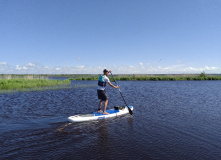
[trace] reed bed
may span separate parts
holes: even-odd
[[[48,76],[46,75],[41,75],[27,74],[18,74],[20,75],[12,74],[0,74],[0,79],[48,79]]]
[[[60,81],[62,80],[58,80],[40,79],[0,79],[0,89],[2,92],[9,91],[26,91],[27,89],[40,90],[46,87],[52,87],[56,86],[56,87],[60,86],[64,86],[64,87],[70,84],[70,81],[68,80]]]
[[[114,77],[114,79],[110,76],[109,77],[110,81],[115,81],[113,80],[122,81],[194,81],[211,80],[221,80],[221,76],[118,76]],[[98,80],[98,77],[85,77],[81,78],[77,77],[79,78],[69,78],[69,80]]]

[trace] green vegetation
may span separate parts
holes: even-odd
[[[221,75],[219,74],[212,74],[208,75],[204,72],[198,74],[153,74],[113,74],[116,80],[119,81],[119,80],[124,81],[189,81],[187,80],[192,81],[211,80],[221,80]],[[15,79],[19,78],[28,79],[47,79],[50,77],[69,77],[69,80],[98,80],[99,74],[72,74],[68,75],[64,74],[60,75],[48,75],[44,74],[38,75],[8,75],[0,74],[0,80],[1,78],[6,79]],[[112,82],[113,80],[113,79],[110,74],[109,76],[108,76]]]
[[[221,80],[221,76],[219,75],[211,75],[207,76],[204,71],[199,75],[133,75],[116,75],[114,76],[115,80],[120,81],[194,81],[211,80]],[[94,76],[83,77],[69,78],[69,80],[98,80],[98,74],[97,76],[93,75]],[[109,78],[112,81],[114,81],[112,77],[110,75]]]
[[[48,76],[46,75],[40,75],[26,74],[18,74],[20,75],[12,74],[0,74],[0,79],[48,79]]]
[[[200,73],[202,74],[199,75],[199,77],[206,77],[206,75],[204,71]]]
[[[195,80],[199,81],[204,80],[221,80],[221,76],[215,76],[209,77],[211,76],[205,77],[199,77],[201,76],[195,77],[188,77],[190,76],[184,77],[149,77],[143,76],[145,77],[138,77],[134,78],[128,77],[115,77],[115,80],[118,81],[190,81]],[[68,80],[98,80],[98,76],[97,78],[92,77],[94,78],[86,77],[88,78],[77,78],[75,79],[71,78]],[[114,81],[113,78],[109,77],[110,81]]]
[[[23,91],[42,90],[49,89],[70,88],[70,80],[93,80],[97,81],[99,76],[98,74],[84,74],[62,75],[13,75],[0,74],[0,93],[4,92]],[[201,72],[203,73],[192,75],[194,74],[188,74],[190,75],[184,74],[174,74],[168,75],[160,74],[156,75],[136,74],[121,74],[123,75],[118,74],[114,74],[114,76],[115,80],[120,81],[192,81],[213,80],[221,80],[221,75],[208,75],[207,76],[205,72]],[[47,79],[50,77],[71,77],[67,80],[62,81],[60,80],[51,80]],[[110,81],[114,81],[114,79],[109,74]],[[74,86],[77,87],[92,87],[90,86]]]
[[[60,81],[62,80],[58,80],[40,79],[0,79],[0,89],[2,92],[11,91],[27,91],[28,89],[35,90],[50,89],[50,88],[44,88],[47,87],[51,87],[51,90],[52,89],[64,87],[69,85],[70,83],[70,81],[68,80]]]

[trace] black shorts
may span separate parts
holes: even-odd
[[[97,90],[98,99],[102,100],[103,101],[109,100],[108,99],[107,95],[105,91],[105,90]]]

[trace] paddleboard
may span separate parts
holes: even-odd
[[[90,114],[80,114],[68,117],[68,120],[71,122],[79,122],[90,121],[102,119],[114,117],[122,115],[129,113],[129,111],[126,105],[125,107],[118,109],[110,109],[105,111],[109,113],[110,114],[103,114],[103,112],[99,113],[98,112],[94,112]],[[127,106],[132,110],[133,110],[133,106]]]

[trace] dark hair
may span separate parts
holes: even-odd
[[[104,69],[103,72],[104,73],[105,73],[109,71],[106,69]]]

